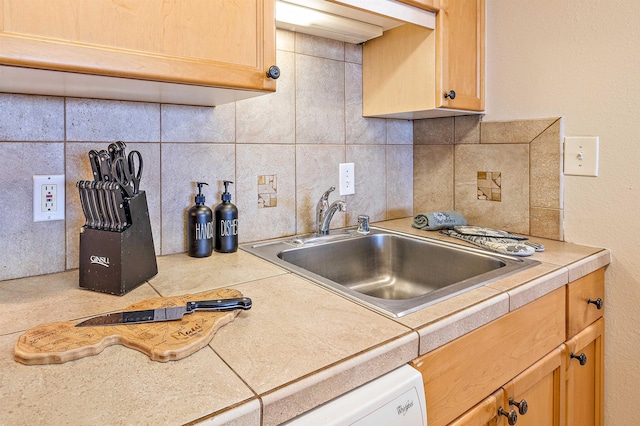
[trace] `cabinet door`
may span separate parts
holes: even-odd
[[[502,421],[499,417],[498,412],[499,408],[503,405],[504,393],[502,389],[501,389],[468,411],[450,424],[450,426],[493,426],[502,425]]]
[[[275,90],[275,82],[265,76],[267,68],[275,63],[275,33],[274,0],[247,0],[243,1],[211,0],[123,0],[119,1],[105,0],[78,1],[62,0],[0,0],[0,64],[59,71],[165,82],[256,90]]]
[[[441,0],[440,9],[437,15],[436,33],[437,37],[436,94],[438,106],[448,108],[480,111],[484,110],[484,90],[485,22],[485,0]],[[455,92],[455,97],[451,96],[451,91]]]
[[[582,331],[566,343],[567,349],[567,425],[600,426],[604,423],[603,402],[603,377],[604,355],[604,317],[600,319]]]
[[[507,411],[514,410],[518,413],[517,426],[560,426],[565,424],[565,380],[564,354],[566,349],[564,345],[554,350],[520,374],[505,386],[505,394],[503,405]]]

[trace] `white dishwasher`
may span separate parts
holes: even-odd
[[[407,364],[378,378],[297,417],[283,424],[290,426],[341,426],[346,425],[369,426],[427,426],[425,397],[421,373]]]

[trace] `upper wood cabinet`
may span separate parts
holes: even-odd
[[[0,0],[0,62],[3,75],[14,76],[13,84],[8,87],[6,81],[0,88],[4,91],[19,91],[24,84],[17,80],[24,73],[33,85],[33,72],[22,73],[13,68],[51,71],[40,75],[51,81],[52,89],[64,92],[47,94],[69,95],[75,90],[92,90],[87,76],[99,76],[103,79],[94,79],[96,93],[86,93],[87,96],[125,98],[133,86],[130,79],[138,80],[140,86],[157,93],[146,93],[150,99],[133,99],[215,105],[217,99],[233,100],[275,90],[275,81],[267,77],[266,72],[275,62],[275,33],[274,0],[246,0],[242,2],[222,0]],[[238,90],[224,95],[220,88]],[[201,92],[197,94],[198,89],[218,89]],[[85,87],[74,90],[73,85]],[[79,75],[85,79],[74,80]]]
[[[437,85],[436,97],[440,102],[439,107],[479,111],[484,110],[485,11],[484,0],[441,0],[441,8],[437,15],[437,56],[436,77]],[[456,96],[451,96],[452,91]]]
[[[438,0],[438,7],[435,30],[408,24],[386,31],[382,36],[366,42],[363,48],[363,115],[367,116],[412,119],[479,113],[484,110],[485,7],[484,0]]]

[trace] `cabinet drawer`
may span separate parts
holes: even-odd
[[[572,337],[599,318],[603,316],[604,312],[604,268],[600,268],[592,273],[585,276],[571,283],[567,287],[567,339]],[[601,308],[598,308],[598,299],[601,303]],[[590,301],[595,303],[588,303]]]
[[[411,364],[420,371],[423,377],[427,406],[428,425],[435,426],[447,424],[481,401],[528,367],[558,346],[565,340],[565,299],[566,291],[563,287],[537,300],[414,360]]]

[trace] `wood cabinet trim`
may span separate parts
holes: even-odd
[[[399,2],[407,4],[421,9],[426,10],[433,12],[438,12],[440,8],[440,0],[398,0]]]
[[[270,80],[263,84],[263,72],[255,67],[232,65],[211,61],[205,61],[125,51],[100,47],[67,43],[34,38],[27,38],[4,34],[0,34],[0,42],[1,50],[0,63],[7,65],[98,75],[210,86],[228,86],[243,89],[275,90],[275,81]]]

